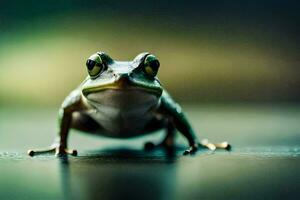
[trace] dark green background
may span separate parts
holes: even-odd
[[[108,1],[49,1],[1,1],[0,10],[0,95],[0,99],[2,103],[43,105],[57,106],[69,91],[80,83],[86,75],[85,64],[86,58],[96,51],[105,51],[117,60],[132,60],[139,52],[148,51],[154,53],[160,59],[161,65],[159,76],[163,84],[179,101],[194,102],[212,102],[263,101],[267,102],[288,101],[299,101],[299,27],[300,22],[299,3],[290,0],[284,1],[269,0],[257,1]]]

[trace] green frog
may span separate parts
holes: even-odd
[[[213,144],[204,139],[201,143],[198,141],[195,133],[181,108],[172,98],[169,94],[162,86],[157,76],[160,65],[160,63],[155,55],[148,53],[142,53],[138,55],[131,61],[115,61],[110,56],[103,52],[98,52],[88,57],[86,65],[88,76],[83,83],[69,94],[63,102],[59,112],[59,133],[54,143],[46,149],[32,150],[27,151],[30,156],[39,154],[52,152],[58,155],[77,155],[77,151],[68,148],[67,142],[70,129],[75,129],[83,132],[115,138],[127,138],[149,134],[162,129],[166,129],[166,135],[161,143],[155,144],[151,142],[145,143],[145,149],[152,149],[159,146],[169,148],[174,147],[174,136],[176,129],[187,139],[189,146],[184,152],[184,155],[195,153],[199,147],[204,147],[213,150],[220,148],[229,149],[230,145],[226,142],[217,144]]]

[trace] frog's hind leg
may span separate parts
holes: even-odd
[[[167,150],[173,150],[175,145],[175,127],[172,125],[173,124],[168,122],[166,126],[166,135],[165,137],[160,143],[156,144],[152,142],[146,142],[144,146],[145,148],[145,150],[151,150],[157,147],[162,147],[166,149]]]

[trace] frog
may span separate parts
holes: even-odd
[[[85,80],[65,98],[59,110],[59,128],[58,135],[52,145],[43,149],[32,149],[27,151],[30,156],[47,153],[53,153],[58,156],[67,155],[77,156],[77,150],[68,148],[68,141],[70,130],[74,129],[85,133],[113,138],[125,139],[154,133],[161,130],[165,130],[165,134],[163,139],[160,143],[148,142],[144,144],[145,149],[153,149],[156,147],[163,147],[167,149],[174,149],[175,142],[174,140],[176,131],[180,132],[187,141],[188,145],[187,149],[183,151],[183,155],[195,154],[200,147],[208,148],[213,151],[217,148],[230,149],[230,145],[226,142],[214,144],[206,140],[199,141],[194,130],[179,104],[174,100],[168,92],[162,85],[157,75],[160,67],[160,63],[157,57],[153,54],[146,52],[138,54],[132,61],[119,61],[112,59],[106,52],[96,52],[89,57],[86,62],[86,69],[88,74]]]

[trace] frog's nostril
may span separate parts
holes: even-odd
[[[120,79],[128,78],[129,76],[129,74],[127,73],[123,73],[119,75]]]
[[[119,74],[118,82],[120,85],[121,86],[127,86],[128,85],[130,81],[129,80],[129,76],[126,72],[126,74]]]

